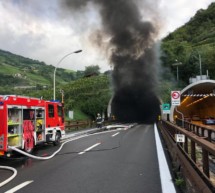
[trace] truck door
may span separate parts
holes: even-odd
[[[64,130],[64,115],[63,106],[60,104],[57,105],[58,117],[58,123],[61,128],[61,130]]]
[[[49,103],[47,104],[46,119],[46,127],[50,128],[58,126],[57,125],[57,111],[55,109],[55,104],[53,103]]]

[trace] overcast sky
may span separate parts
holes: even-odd
[[[109,70],[108,59],[99,50],[99,49],[92,45],[92,33],[100,28],[101,21],[98,10],[92,6],[87,9],[87,11],[77,12],[73,14],[69,13],[63,9],[59,3],[60,0],[0,0],[0,49],[4,50],[33,59],[41,61],[56,66],[61,59],[68,53],[81,49],[83,50],[83,52],[69,56],[60,63],[59,67],[75,70],[84,70],[86,66],[99,64],[101,71]],[[153,10],[156,10],[160,28],[159,36],[160,38],[173,31],[177,28],[188,22],[191,17],[195,15],[196,11],[200,9],[206,9],[210,3],[214,2],[214,0],[179,0],[175,1],[171,0],[151,0],[150,4],[152,1],[156,2],[155,6],[151,5]],[[135,0],[140,2],[149,1],[147,0]]]

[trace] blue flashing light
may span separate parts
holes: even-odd
[[[5,103],[1,101],[0,104],[1,105],[3,105]]]
[[[50,100],[50,102],[60,102],[60,100]]]

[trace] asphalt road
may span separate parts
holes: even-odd
[[[0,188],[0,192],[12,193],[15,187],[18,193],[66,193],[162,193],[162,188],[156,147],[154,130],[153,125],[138,125],[134,127],[126,130],[117,130],[90,135],[70,142],[64,145],[60,153],[53,158],[45,161],[34,160],[30,158],[21,158],[11,161],[0,160],[0,165],[4,165],[8,163],[16,168],[18,172],[17,177],[9,183]],[[58,146],[46,145],[35,150],[35,155],[46,156],[57,150]],[[0,181],[11,175],[10,171],[1,171]]]

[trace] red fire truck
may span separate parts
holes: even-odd
[[[16,147],[24,150],[30,153],[38,143],[53,142],[57,146],[60,142],[60,138],[65,135],[63,104],[59,102],[55,101],[48,101],[36,98],[22,96],[10,95],[0,95],[0,156],[10,156],[11,152],[10,147]]]

